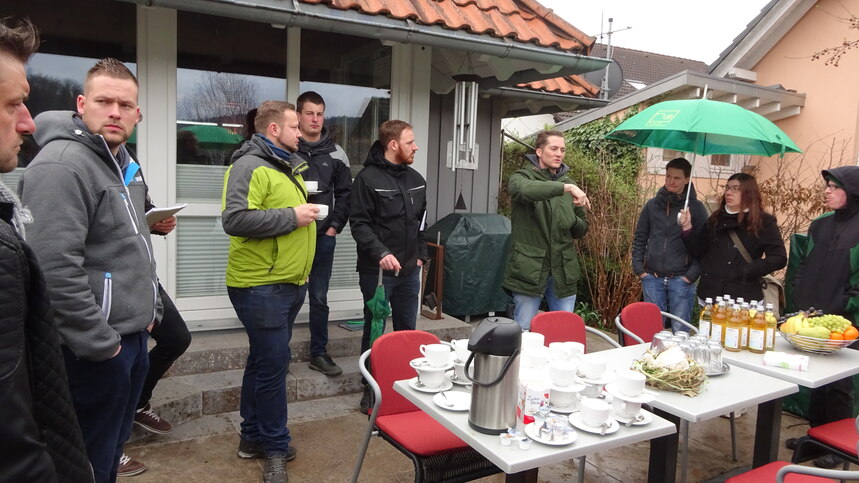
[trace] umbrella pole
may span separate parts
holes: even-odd
[[[693,183],[692,181],[697,154],[693,152],[691,165],[690,178],[687,189],[687,193],[685,201],[683,210],[689,209],[688,208],[691,191],[693,188]],[[677,224],[682,226],[681,219],[682,214],[678,212],[677,219]]]

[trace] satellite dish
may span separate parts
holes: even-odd
[[[598,87],[602,86],[603,79],[607,69],[609,74],[608,81],[608,86],[609,98],[613,97],[618,93],[619,89],[623,82],[623,72],[621,67],[616,60],[612,59],[610,64],[607,67],[597,71],[594,71],[583,74],[583,77],[592,84]]]

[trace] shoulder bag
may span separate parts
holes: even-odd
[[[764,302],[773,304],[774,313],[776,317],[779,317],[781,308],[785,303],[784,291],[782,282],[775,278],[772,274],[762,276],[761,282]],[[736,248],[740,253],[745,261],[750,264],[752,263],[752,258],[737,234],[734,230],[730,230],[729,233],[733,241]]]

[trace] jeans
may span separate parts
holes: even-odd
[[[285,454],[291,440],[289,430],[286,425],[288,419],[286,389],[286,377],[291,356],[290,343],[294,321],[304,301],[307,287],[290,284],[272,284],[245,288],[228,287],[228,294],[237,314],[247,333],[249,342],[249,352],[243,377],[241,392],[240,411],[243,420],[241,426],[241,437],[252,443],[263,443],[266,455]]]
[[[530,330],[531,321],[538,312],[543,297],[531,296],[519,293],[513,292],[514,306],[514,319],[523,331]],[[556,297],[554,290],[554,280],[550,274],[547,281],[547,285],[545,297],[550,311],[563,311],[574,312],[576,295],[573,295],[561,298]]]
[[[155,340],[156,344],[148,353],[149,363],[149,368],[136,409],[142,409],[149,403],[154,389],[160,379],[180,356],[184,353],[191,343],[191,335],[184,320],[175,305],[161,285],[159,283],[159,291],[164,308],[161,321],[153,329],[150,335]]]
[[[383,277],[383,283],[386,297],[391,305],[393,329],[397,331],[402,330],[414,330],[416,326],[421,269],[416,267],[411,270],[402,270],[398,276],[386,273]],[[365,304],[364,309],[364,324],[361,349],[362,353],[370,348],[370,334],[372,319],[372,315],[365,303],[374,296],[378,281],[378,271],[371,272],[359,271],[359,283]]]
[[[63,354],[74,406],[88,455],[97,483],[114,482],[117,476],[117,469],[124,443],[131,434],[136,407],[148,369],[147,344],[148,334],[145,330],[121,337],[121,350],[115,357],[102,361],[79,360],[67,347],[63,346]]]
[[[669,313],[691,323],[692,306],[695,299],[696,289],[695,285],[684,280],[682,276],[662,277],[657,277],[649,273],[641,279],[644,301],[656,304],[661,311]],[[672,320],[671,325],[674,331],[688,331],[689,329],[681,324]],[[662,325],[665,326],[665,320]]]
[[[317,239],[315,256],[309,278],[308,289],[310,311],[309,315],[310,341],[310,357],[316,357],[325,355],[327,351],[329,312],[329,308],[327,304],[327,296],[333,264],[336,236],[331,236],[324,234],[318,234]]]

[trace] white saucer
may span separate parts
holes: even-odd
[[[435,404],[441,408],[452,411],[468,411],[470,408],[471,396],[469,393],[460,391],[440,391],[432,399]],[[446,402],[450,403],[451,405],[444,404]]]
[[[424,356],[410,361],[410,366],[417,369],[417,368],[433,370],[442,370],[446,371],[453,368],[453,363],[454,362],[450,361],[444,366],[439,367],[431,366]]]
[[[625,425],[628,423],[632,426],[643,426],[648,424],[653,421],[653,414],[642,409],[636,417],[641,416],[641,419],[636,421],[630,418],[623,418],[617,415],[612,408],[610,411],[610,417],[614,419],[618,422]]]
[[[548,440],[541,438],[537,430],[536,423],[527,424],[524,429],[526,435],[535,441],[543,444],[557,446],[569,445],[575,442],[577,438],[577,433],[574,431],[571,432],[569,437],[561,441]]]
[[[549,404],[550,411],[555,413],[564,414],[570,414],[575,412],[580,411],[580,403],[581,402],[577,401],[572,404],[568,406],[563,407],[559,407]]]
[[[601,432],[601,427],[593,427],[585,424],[581,419],[581,413],[574,413],[569,418],[570,424],[576,428],[583,431],[599,435]],[[615,432],[621,427],[617,420],[613,419],[608,419],[609,426],[604,433],[607,435]]]
[[[574,384],[567,386],[559,386],[555,384],[550,385],[550,389],[554,389],[563,392],[573,392],[578,393],[586,388],[586,384]]]
[[[434,388],[430,388],[423,386],[417,386],[418,377],[413,377],[415,378],[410,379],[408,383],[411,388],[417,391],[421,392],[430,393],[435,393],[450,390],[453,386],[452,382],[446,379],[442,383],[439,387]]]
[[[646,404],[651,402],[656,399],[656,394],[651,391],[645,389],[637,396],[628,396],[621,393],[615,383],[610,383],[605,386],[605,391],[609,393],[613,397],[629,402]]]
[[[456,378],[455,370],[450,370],[445,373],[445,377],[449,380],[454,384],[463,386],[467,386],[472,384],[472,382],[468,380],[463,380],[457,377]]]
[[[578,382],[589,385],[605,385],[614,381],[615,377],[612,373],[607,372],[599,379],[590,379],[580,376],[576,374],[575,378]]]

